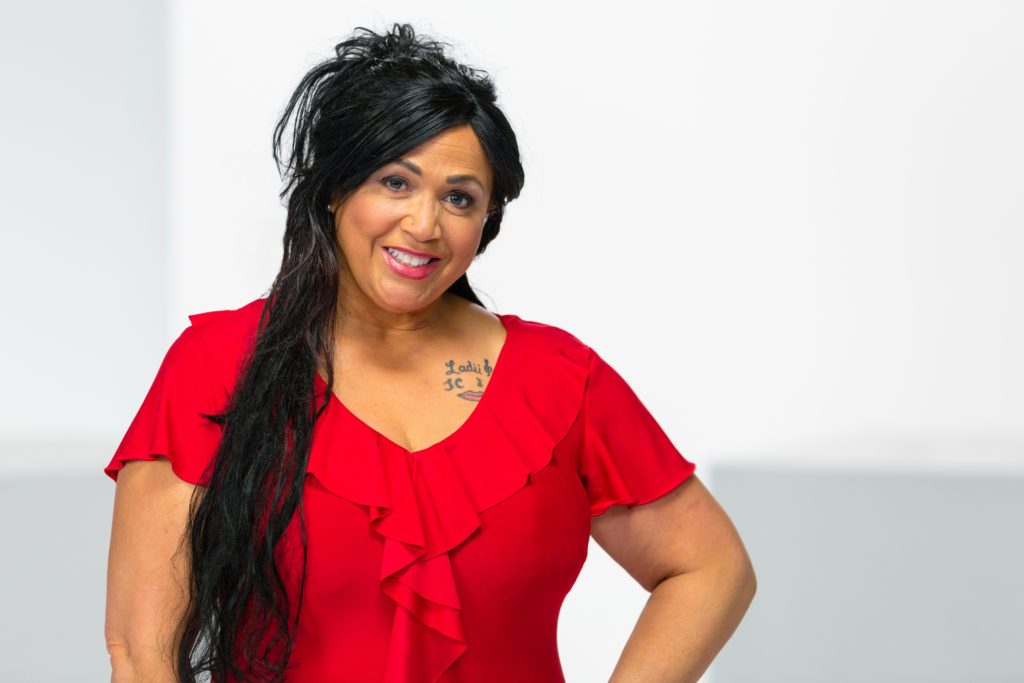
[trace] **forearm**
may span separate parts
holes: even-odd
[[[698,680],[733,633],[746,611],[754,595],[756,583],[750,563],[743,563],[739,569],[724,570],[711,568],[677,575],[660,582],[652,592],[614,670],[609,683],[692,683]]]

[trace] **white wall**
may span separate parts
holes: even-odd
[[[845,459],[842,445],[854,437],[887,452],[911,441],[998,438],[1006,444],[998,463],[1019,461],[1024,425],[1024,324],[1020,310],[1024,166],[1020,77],[1024,7],[996,2],[724,3],[676,6],[640,2],[602,13],[552,2],[539,14],[428,2],[390,2],[387,14],[356,11],[340,3],[309,0],[291,4],[181,1],[174,6],[173,324],[183,327],[185,313],[246,303],[269,286],[279,261],[283,218],[269,144],[273,122],[302,73],[357,24],[378,28],[405,19],[457,44],[468,60],[491,71],[522,143],[527,171],[525,192],[510,208],[501,235],[469,273],[473,281],[502,310],[563,326],[606,353],[665,422],[681,448],[700,462],[739,454],[808,451]]]
[[[0,181],[0,289],[3,293],[0,353],[0,474],[15,470],[95,469],[93,459],[124,431],[150,383],[164,351],[167,296],[165,152],[165,4],[161,1],[99,0],[85,4],[68,0],[47,0],[33,3],[4,3],[0,9],[0,128],[4,136]]]
[[[103,634],[105,572],[114,485],[101,473],[146,392],[169,342],[165,325],[169,286],[167,263],[165,4],[162,0],[38,0],[0,3],[0,130],[3,134],[0,170],[0,441],[0,536],[4,544],[0,581],[0,656],[3,681],[93,681],[109,679],[110,669]]]

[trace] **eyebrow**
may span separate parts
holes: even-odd
[[[448,184],[455,184],[463,182],[474,182],[480,187],[481,191],[486,191],[481,181],[475,176],[471,174],[461,174],[449,176],[445,179]],[[422,176],[422,170],[414,163],[404,158],[402,159],[397,159],[395,163],[401,165],[416,174]]]

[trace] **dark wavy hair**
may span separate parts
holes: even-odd
[[[314,425],[327,406],[334,381],[333,335],[338,298],[340,264],[333,217],[327,205],[357,189],[371,173],[450,127],[469,123],[479,139],[493,170],[493,192],[477,255],[498,235],[505,204],[519,195],[525,179],[515,134],[496,102],[495,88],[487,73],[456,63],[445,53],[446,44],[415,33],[411,26],[396,24],[382,35],[361,27],[335,47],[335,55],[312,68],[299,83],[273,132],[273,154],[285,184],[280,196],[288,206],[281,267],[266,297],[254,343],[243,361],[238,381],[223,413],[204,416],[224,427],[206,487],[196,487],[183,544],[190,561],[188,605],[176,632],[175,670],[179,681],[192,681],[197,674],[209,672],[213,680],[282,681],[292,652],[305,575],[306,539],[301,499]],[[291,604],[287,589],[290,573],[274,559],[292,532],[301,540],[301,582],[296,604]],[[448,290],[482,306],[464,273]],[[318,363],[327,369],[328,388],[319,403],[313,389]]]

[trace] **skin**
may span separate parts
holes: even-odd
[[[467,271],[475,258],[491,203],[493,172],[484,150],[470,125],[451,127],[374,172],[356,190],[331,204],[342,267],[339,284],[339,305],[335,335],[335,393],[352,413],[390,440],[413,452],[432,445],[458,429],[471,413],[488,382],[490,365],[504,342],[505,331],[496,315],[445,290]],[[395,272],[385,258],[384,247],[395,247],[438,257],[438,266],[423,279],[411,279]],[[458,369],[469,361],[479,372]]]
[[[376,171],[353,193],[332,205],[343,265],[339,288],[339,316],[343,321],[342,338],[359,345],[396,358],[443,336],[460,297],[441,294],[469,269],[479,246],[492,192],[492,170],[482,146],[469,124],[450,128]],[[387,264],[382,250],[386,245],[438,256],[442,264],[424,279],[414,280],[394,273]],[[449,178],[464,178],[458,183],[447,182]]]
[[[591,520],[591,534],[595,541],[644,588],[651,593],[608,683],[696,683],[735,630],[756,593],[756,577],[744,546],[731,520],[696,475],[692,475],[676,489],[658,499],[630,509],[616,505]]]
[[[107,579],[105,635],[112,669],[111,681],[118,683],[152,682],[159,683],[176,681],[171,664],[173,645],[171,629],[179,622],[186,602],[184,577],[187,571],[187,564],[178,550],[184,531],[189,500],[194,487],[175,476],[166,457],[153,461],[130,460],[120,472],[116,483]]]
[[[345,372],[335,369],[345,404],[371,415],[410,450],[436,442],[459,427],[475,406],[473,397],[456,397],[462,389],[484,390],[505,331],[493,313],[444,291],[471,266],[491,203],[493,175],[485,153],[470,126],[457,126],[441,133],[375,172],[355,191],[331,203],[342,266],[335,353],[346,360]],[[609,683],[696,681],[732,634],[753,598],[756,580],[745,550],[732,522],[697,477],[693,476],[669,494],[631,510],[619,505],[592,519],[591,532],[596,542],[651,594]],[[105,633],[113,671],[111,681],[172,681],[172,632],[184,608],[187,565],[179,552],[193,486],[177,478],[165,457],[152,461],[129,461],[119,474],[116,486],[108,571]],[[402,247],[439,256],[441,265],[425,279],[413,280],[394,273],[383,258],[383,246]],[[385,398],[365,387],[388,386]],[[461,376],[464,387],[442,384]],[[359,404],[357,396],[379,395]]]

